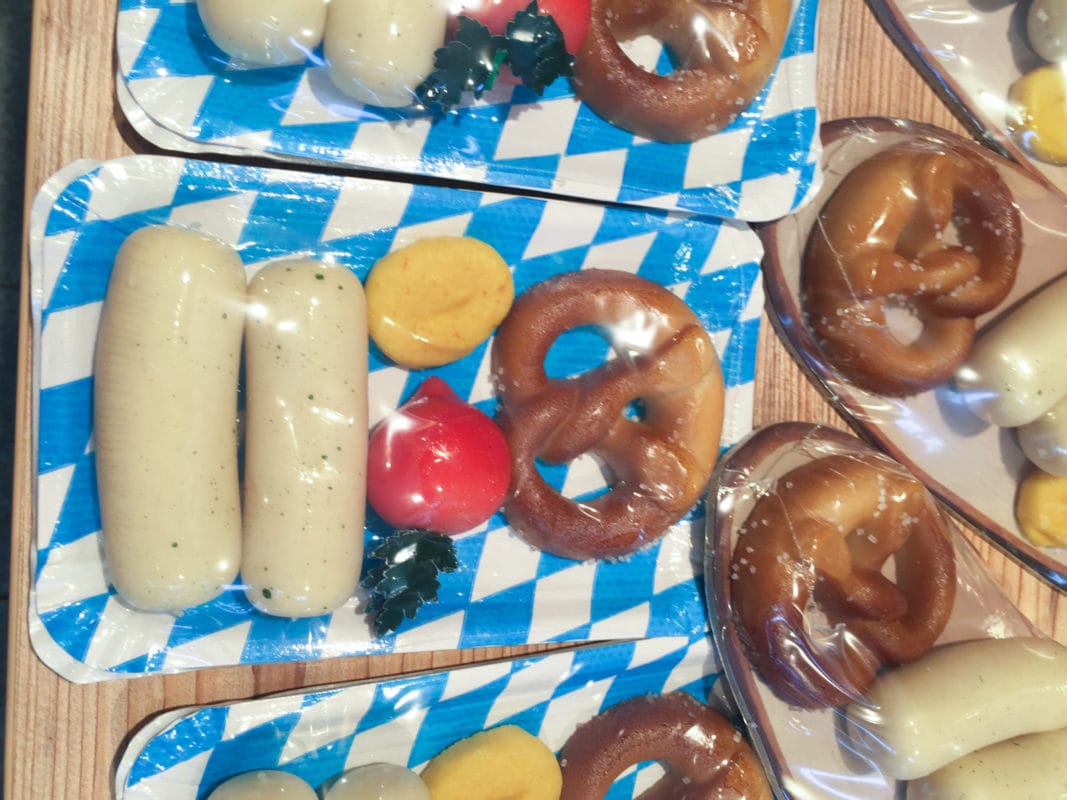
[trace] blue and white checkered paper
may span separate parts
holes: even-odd
[[[795,0],[791,27],[776,71],[760,95],[732,126],[694,143],[666,144],[638,138],[605,122],[575,98],[568,81],[560,78],[540,98],[528,89],[499,83],[478,101],[435,125],[424,112],[363,106],[341,95],[330,83],[318,52],[303,66],[251,70],[234,66],[207,36],[193,0],[121,0],[117,29],[118,97],[134,128],[153,143],[182,153],[219,152],[346,165],[469,181],[490,186],[540,190],[576,197],[694,211],[720,217],[757,221],[781,218],[806,201],[821,183],[814,55],[817,0]]]
[[[380,761],[420,770],[430,758],[454,742],[488,728],[506,724],[518,725],[557,752],[575,727],[609,707],[634,696],[681,690],[723,708],[716,697],[720,666],[706,636],[691,642],[680,638],[648,640],[575,649],[538,657],[488,664],[374,684],[362,684],[176,712],[163,717],[137,732],[120,760],[116,776],[117,800],[196,800],[233,775],[260,769],[281,769],[298,775],[316,788],[355,766]],[[638,796],[662,771],[651,761],[625,773],[607,796],[608,800],[622,800]]]
[[[558,272],[595,267],[632,271],[668,286],[686,299],[707,326],[722,360],[727,388],[724,446],[734,443],[751,428],[753,379],[762,296],[760,239],[744,224],[658,211],[330,176],[140,155],[108,163],[76,163],[45,186],[33,208],[31,249],[36,403],[36,547],[30,617],[32,640],[42,659],[70,680],[88,681],[225,664],[318,659],[346,655],[545,642],[691,635],[707,629],[702,592],[704,509],[699,507],[654,545],[622,561],[577,563],[539,552],[518,539],[500,515],[456,540],[461,569],[443,576],[440,597],[390,636],[373,638],[360,596],[329,616],[293,622],[254,612],[237,586],[212,602],[176,616],[132,611],[109,590],[101,550],[92,435],[92,357],[101,306],[115,253],[128,234],[147,224],[190,226],[234,245],[251,274],[267,261],[296,254],[347,264],[362,280],[378,257],[427,234],[470,235],[492,244],[512,267],[517,291]],[[386,362],[371,348],[369,389],[372,424],[400,404],[430,373],[442,377],[461,395],[489,414],[494,408],[486,342],[468,357],[436,370],[411,373]],[[607,357],[609,347],[600,337],[575,333],[562,336],[550,356],[550,374],[576,372]],[[569,497],[596,490],[603,482],[596,465],[581,459],[547,477]],[[367,531],[369,553],[381,532]]]

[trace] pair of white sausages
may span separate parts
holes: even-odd
[[[241,574],[249,600],[265,613],[287,617],[315,616],[334,610],[351,597],[358,584],[363,548],[367,427],[367,327],[362,283],[347,269],[311,261],[282,261],[264,267],[246,287],[244,267],[236,252],[221,242],[185,229],[156,225],[130,234],[117,255],[102,311],[94,368],[94,438],[105,558],[111,582],[129,604],[142,610],[176,612],[213,600]],[[243,511],[238,474],[237,397],[242,342],[246,359],[246,444]]]
[[[429,789],[416,772],[401,766],[383,762],[376,762],[353,768],[328,785],[323,794],[324,800],[431,800]],[[293,774],[279,770],[260,770],[238,775],[221,784],[208,796],[207,800],[318,800],[319,794],[303,780]]]
[[[433,69],[435,51],[444,44],[448,8],[445,0],[196,0],[200,16],[211,40],[234,60],[252,66],[279,66],[303,63],[321,42],[330,78],[340,91],[360,102],[383,107],[403,107],[415,102],[414,90]]]
[[[937,648],[916,661],[882,674],[867,693],[865,702],[850,705],[846,712],[856,731],[855,741],[859,750],[870,757],[888,777],[909,781],[909,797],[964,798],[1056,798],[1065,785],[1063,759],[1048,763],[1032,774],[1023,769],[1050,746],[1046,734],[1067,729],[1067,649],[1052,640],[1034,637],[970,640]],[[990,772],[1000,776],[990,787],[982,784]],[[1005,790],[995,795],[988,794],[992,785]]]
[[[955,376],[956,387],[977,417],[1000,427],[1015,428],[1020,447],[1034,464],[1047,472],[1067,476],[1067,321],[1064,316],[1067,305],[1067,278],[1066,274],[1047,285],[1013,309],[978,339],[968,359]]]

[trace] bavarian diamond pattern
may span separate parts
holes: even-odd
[[[692,639],[668,638],[596,646],[500,663],[492,663],[415,677],[239,702],[230,705],[180,710],[155,720],[137,732],[121,758],[116,776],[116,797],[120,800],[191,800],[205,796],[219,783],[236,774],[259,769],[282,769],[298,775],[317,788],[355,766],[382,761],[420,770],[428,760],[454,742],[488,728],[506,724],[518,725],[557,752],[577,725],[609,707],[634,696],[681,690],[716,706],[711,691],[721,676],[719,662],[706,636]],[[650,762],[624,774],[607,796],[611,800],[637,797],[661,772]]]
[[[596,199],[688,210],[715,216],[756,221],[782,217],[803,203],[820,185],[818,119],[814,101],[816,0],[797,0],[781,60],[761,94],[733,125],[696,143],[666,144],[644,140],[606,123],[574,97],[567,80],[557,80],[540,98],[524,87],[499,83],[479,100],[438,125],[417,111],[364,107],[333,90],[318,52],[305,65],[251,70],[234,66],[207,36],[193,0],[121,0],[117,26],[118,94],[121,106],[138,132],[161,147],[187,153],[206,151],[355,166]]]
[[[470,234],[493,244],[513,267],[517,291],[560,271],[604,267],[632,271],[668,286],[685,298],[708,327],[722,359],[727,389],[724,446],[732,445],[751,428],[754,369],[762,296],[758,266],[762,253],[758,237],[743,223],[661,211],[331,176],[149,156],[136,156],[105,163],[79,162],[53,178],[36,199],[31,221],[36,443],[36,546],[31,607],[32,642],[46,663],[72,681],[87,681],[229,664],[318,659],[346,655],[546,642],[697,634],[707,629],[702,594],[703,506],[696,509],[656,544],[622,561],[578,563],[533,550],[514,534],[500,515],[456,539],[462,568],[443,577],[439,602],[427,605],[392,636],[373,638],[359,596],[332,615],[293,622],[255,613],[237,586],[215,601],[176,616],[132,611],[109,590],[102,559],[92,436],[92,351],[113,257],[128,233],[148,224],[178,224],[211,233],[236,246],[250,275],[268,260],[299,254],[340,262],[364,278],[375,260],[398,245],[429,234]],[[372,422],[399,405],[428,374],[436,374],[490,415],[494,410],[486,343],[468,357],[438,370],[408,373],[371,351],[369,386]],[[573,372],[604,359],[609,347],[601,337],[576,333],[560,337],[548,368]],[[553,470],[550,478],[570,494],[590,490],[587,471],[577,464]],[[382,533],[370,519],[367,553]]]

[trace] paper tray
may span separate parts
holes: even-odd
[[[471,234],[495,246],[514,270],[517,291],[556,272],[599,266],[637,272],[682,294],[707,326],[723,362],[727,390],[724,447],[751,428],[755,356],[763,299],[758,267],[763,248],[747,225],[645,210],[209,163],[140,155],[105,163],[80,162],[61,172],[43,189],[33,208],[31,248],[36,465],[34,558],[30,621],[33,645],[50,667],[77,682],[224,665],[319,659],[345,655],[691,634],[707,630],[701,591],[703,508],[697,507],[656,544],[622,561],[579,563],[537,552],[515,536],[500,515],[456,540],[461,569],[444,577],[439,599],[389,637],[374,638],[359,596],[330,616],[292,622],[255,613],[238,588],[179,617],[134,611],[121,603],[107,585],[100,549],[91,423],[92,356],[100,309],[116,249],[130,232],[146,224],[166,223],[194,227],[236,246],[250,274],[267,261],[297,253],[346,263],[363,279],[374,260],[396,246],[430,234]],[[488,414],[496,406],[488,371],[488,349],[485,344],[469,356],[434,373]],[[371,353],[371,424],[398,405],[429,373],[401,370]],[[571,491],[602,480],[595,465],[578,461],[555,477]],[[592,351],[581,336],[562,356],[579,362],[607,355],[602,338]]]
[[[121,0],[117,26],[117,99],[134,128],[153,144],[182,153],[209,152],[404,173],[587,198],[695,211],[721,217],[763,220],[779,217],[803,203],[820,182],[815,94],[815,44],[816,0],[797,0],[781,60],[769,84],[739,120],[720,133],[691,144],[665,144],[637,138],[601,120],[574,97],[567,80],[556,80],[540,98],[525,88],[499,84],[456,118],[434,125],[426,114],[392,109],[365,109],[333,91],[317,56],[300,66],[259,70],[235,69],[207,37],[193,1]]]

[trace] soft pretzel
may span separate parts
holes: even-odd
[[[790,0],[750,0],[744,4],[714,0],[592,0],[589,30],[575,62],[575,86],[579,97],[597,113],[613,124],[643,137],[666,142],[690,141],[710,135],[731,123],[752,101],[766,83],[781,52],[791,13]],[[675,70],[665,76],[645,69],[631,60],[619,43],[647,34],[663,42],[675,61]]]
[[[745,648],[758,673],[784,700],[805,708],[837,706],[862,695],[881,665],[910,662],[926,652],[942,632],[952,609],[956,586],[954,552],[941,511],[921,483],[884,457],[873,454],[826,455],[787,472],[752,508],[734,548],[731,565],[731,602]],[[821,638],[809,613],[812,603],[820,607],[829,625]],[[895,566],[895,583],[883,574],[883,565],[891,558]]]
[[[657,760],[666,767],[666,774],[640,796],[645,800],[676,800],[681,797],[696,800],[772,800],[773,795],[757,758],[740,733],[725,717],[687,693],[679,691],[668,694],[638,696],[619,703],[579,726],[564,745],[559,754],[564,786],[559,800],[597,800],[606,796],[616,778],[627,768],[644,761]]]
[[[965,149],[907,143],[893,146],[867,159],[849,173],[823,208],[810,235],[803,264],[802,297],[805,314],[826,358],[846,377],[861,387],[883,394],[903,395],[925,390],[950,378],[969,352],[975,333],[974,318],[1001,303],[1013,284],[1022,248],[1021,218],[1009,190],[991,163]],[[892,329],[885,313],[894,306],[912,312],[922,328],[914,340]]]
[[[710,338],[693,311],[668,289],[632,274],[607,270],[586,270],[560,274],[521,293],[495,336],[492,354],[494,375],[502,408],[497,419],[508,440],[512,461],[512,480],[503,508],[511,526],[531,544],[561,557],[581,560],[623,556],[657,539],[699,499],[718,454],[723,415],[723,385],[719,362]],[[548,378],[543,361],[556,338],[568,331],[588,324],[601,328],[618,356],[581,375],[560,379]],[[564,464],[585,453],[596,455],[610,471],[610,490],[595,498],[578,501],[564,497],[541,476],[535,460]],[[636,401],[644,407],[639,419],[629,414]]]

